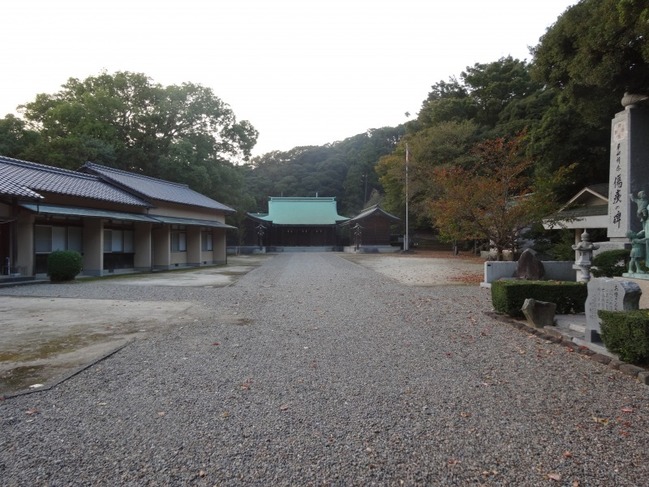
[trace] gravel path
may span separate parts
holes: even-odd
[[[284,254],[271,258],[227,289],[167,288],[115,285],[107,281],[55,287],[57,295],[72,294],[89,298],[172,300],[192,300],[213,309],[213,319],[143,338],[53,389],[0,402],[0,482],[3,486],[74,485],[513,485],[646,486],[649,469],[649,388],[618,372],[487,317],[490,293],[476,286],[409,287],[332,254]],[[31,286],[29,292],[52,293],[51,285]]]

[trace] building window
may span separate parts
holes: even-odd
[[[202,242],[202,250],[205,251],[212,251],[213,249],[213,237],[212,232],[208,231],[204,231],[206,232],[202,232],[201,238]]]
[[[187,248],[186,243],[186,233],[184,227],[173,225],[171,233],[171,252],[186,252]]]
[[[131,230],[109,229],[104,229],[104,236],[103,249],[105,253],[132,253],[134,250],[134,232]]]
[[[35,226],[35,251],[38,253],[48,253],[52,251],[52,226],[39,226]]]
[[[82,253],[82,227],[74,227],[43,225],[35,225],[34,230],[34,247],[36,253],[50,253],[57,250],[75,250]]]

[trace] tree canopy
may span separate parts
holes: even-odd
[[[437,226],[449,238],[471,238],[478,233],[476,228],[477,214],[458,210],[480,208],[467,200],[463,203],[455,199],[444,204],[443,200],[454,194],[481,199],[480,190],[485,180],[473,180],[477,168],[482,167],[481,159],[473,148],[491,144],[498,140],[512,140],[517,133],[527,134],[518,142],[528,162],[522,169],[526,188],[542,195],[538,188],[550,180],[556,186],[545,196],[565,200],[584,186],[607,181],[610,140],[610,120],[622,107],[619,102],[626,91],[649,95],[649,6],[637,0],[582,0],[559,17],[531,51],[534,59],[529,63],[506,57],[495,62],[470,66],[457,77],[435,83],[424,102],[416,120],[406,125],[407,133],[393,153],[383,157],[376,168],[387,197],[384,201],[388,210],[402,213],[404,204],[404,158],[406,145],[410,148],[409,199],[416,224]],[[513,222],[518,219],[511,208],[502,214]],[[568,168],[574,168],[569,178],[555,178]],[[500,153],[500,164],[507,165],[506,153]],[[493,233],[489,238],[497,243],[504,239]],[[517,212],[525,207],[518,195]],[[496,209],[503,201],[493,201]]]
[[[565,189],[564,196],[587,185],[606,181],[608,172],[608,155],[610,143],[610,121],[616,112],[622,109],[620,102],[625,92],[647,94],[649,88],[649,5],[637,0],[584,0],[567,9],[547,31],[533,51],[532,77],[547,87],[546,91],[554,95],[545,106],[540,124],[530,128],[530,152],[548,174],[562,166],[575,163],[579,169],[574,172],[573,185]]]
[[[34,161],[75,170],[87,161],[188,184],[195,190],[230,204],[236,203],[243,187],[243,178],[233,165],[248,159],[259,134],[248,121],[238,122],[231,108],[208,88],[191,83],[163,87],[141,73],[118,72],[114,74],[104,73],[81,80],[71,77],[57,94],[38,94],[35,100],[22,106],[24,122],[7,117],[3,122],[6,127],[0,127],[0,135],[12,129],[19,147],[12,147],[12,155]],[[34,133],[29,144],[20,144],[20,139]]]
[[[554,174],[551,180],[535,180],[531,177],[533,161],[524,155],[524,137],[520,135],[512,139],[499,138],[482,141],[475,145],[471,151],[475,157],[475,164],[467,168],[457,165],[444,165],[434,168],[432,181],[437,190],[437,197],[427,201],[432,220],[439,230],[442,237],[448,240],[461,240],[474,239],[488,242],[494,247],[499,258],[505,249],[515,249],[522,231],[535,223],[539,223],[557,210],[559,204],[553,191],[557,183],[567,175],[568,167]]]

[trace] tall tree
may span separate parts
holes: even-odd
[[[429,214],[426,209],[430,200],[437,197],[437,188],[431,183],[434,169],[442,165],[459,166],[468,170],[474,163],[475,156],[470,149],[479,140],[515,134],[539,123],[542,116],[544,105],[551,96],[545,94],[542,84],[531,78],[529,63],[508,56],[491,63],[477,63],[466,68],[458,78],[452,77],[434,84],[415,121],[407,124],[408,133],[401,145],[392,155],[382,158],[377,169],[386,194],[386,208],[401,215],[404,210],[404,143],[408,143],[411,156],[409,180],[410,185],[409,198],[415,222],[425,226],[430,225],[429,219],[422,216]]]
[[[214,94],[211,89],[192,83],[163,87],[141,73],[118,72],[114,74],[105,73],[82,80],[70,78],[57,94],[38,94],[35,100],[22,107],[27,125],[40,134],[39,140],[25,151],[26,158],[40,162],[75,169],[88,160],[117,168],[189,184],[199,191],[228,203],[240,192],[243,181],[234,164],[247,160],[259,134],[248,121],[238,122],[231,108]]]
[[[649,89],[649,7],[646,2],[638,0],[583,0],[566,10],[540,40],[539,45],[533,49],[535,74],[538,78],[563,92],[580,110],[581,115],[589,122],[599,122],[602,112],[606,113],[611,105],[619,107],[619,102],[624,92],[646,93]]]
[[[462,166],[470,165],[473,158],[470,150],[477,140],[478,127],[472,121],[450,122],[438,123],[403,138],[398,147],[392,154],[382,157],[375,168],[385,192],[385,206],[387,210],[403,216],[405,209],[405,149],[407,143],[409,151],[409,181],[408,200],[414,217],[413,222],[425,226],[430,226],[430,220],[426,218],[427,213],[426,208],[429,200],[436,197],[436,186],[432,184],[434,168],[441,165],[456,164]]]
[[[8,157],[19,158],[25,158],[26,153],[30,147],[38,143],[39,138],[39,134],[32,130],[27,129],[24,121],[13,115],[9,114],[4,118],[0,120],[0,154]]]
[[[410,126],[415,132],[440,123],[472,121],[484,131],[496,129],[500,123],[509,121],[511,115],[508,111],[508,107],[536,94],[542,89],[542,85],[531,77],[530,64],[508,56],[491,63],[477,63],[462,72],[459,79],[451,77],[448,82],[442,81],[435,83],[423,104],[416,122]],[[518,105],[518,114],[527,117],[526,104]]]
[[[208,88],[190,83],[165,87],[153,82],[142,73],[119,72],[112,75],[107,73],[81,80],[70,78],[58,94],[39,94],[33,102],[24,105],[24,117],[42,136],[42,145],[35,150],[41,153],[41,159],[74,168],[89,159],[124,169],[156,175],[160,172],[159,162],[178,144],[190,145],[198,151],[203,151],[216,160],[239,162],[248,158],[258,134],[247,121],[237,122],[232,110]]]
[[[434,169],[434,182],[438,190],[438,197],[428,202],[430,215],[442,236],[448,240],[480,239],[488,241],[495,249],[500,260],[505,249],[515,249],[522,230],[545,219],[559,207],[552,188],[566,176],[565,169],[554,174],[551,179],[533,181],[531,176],[532,160],[524,156],[523,137],[519,136],[510,140],[500,138],[482,141],[472,150],[478,162],[470,169],[456,165],[440,166]]]
[[[536,94],[543,86],[531,78],[530,67],[527,62],[507,56],[502,58],[495,62],[487,63],[477,63],[473,66],[468,68],[461,74],[470,98],[476,109],[474,121],[478,125],[489,128],[494,128],[502,122],[503,116],[509,105]]]
[[[574,186],[565,188],[564,197],[585,185],[607,181],[610,140],[610,121],[616,112],[623,110],[620,102],[625,92],[649,94],[649,7],[646,2],[638,0],[583,0],[566,10],[547,31],[533,51],[532,75],[555,94],[545,111],[541,123],[530,130],[530,153],[538,162],[538,168],[548,174],[565,165],[576,164],[579,168],[574,174]]]

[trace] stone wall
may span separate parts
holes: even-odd
[[[491,282],[495,281],[502,278],[512,278],[517,269],[517,262],[507,261],[486,261],[484,264],[484,281],[480,284],[484,287],[490,287]],[[544,266],[545,272],[544,280],[576,281],[576,271],[572,268],[574,261],[542,261]]]

